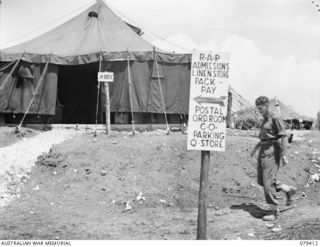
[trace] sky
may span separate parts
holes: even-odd
[[[316,117],[316,113],[320,110],[320,10],[320,0],[171,0],[103,0],[107,5],[124,20],[141,28],[145,33],[142,37],[151,42],[156,46],[165,50],[180,53],[189,53],[193,50],[221,52],[228,52],[230,56],[230,86],[252,103],[259,95],[265,95],[271,98],[276,97],[299,113],[307,116]],[[71,18],[97,1],[86,0],[3,0],[0,6],[0,47],[4,48],[27,40],[47,31]]]

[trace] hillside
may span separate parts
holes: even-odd
[[[186,151],[186,135],[179,132],[168,135],[161,131],[140,133],[132,137],[128,132],[115,132],[109,137],[101,133],[95,138],[92,133],[84,133],[51,148],[50,152],[39,157],[37,164],[32,168],[28,181],[19,184],[21,191],[17,193],[16,197],[8,206],[0,208],[0,239],[195,239],[197,227],[197,210],[200,170],[200,151]],[[288,148],[290,164],[282,168],[279,176],[281,180],[298,187],[294,209],[284,212],[272,227],[260,219],[266,212],[267,207],[264,201],[263,190],[257,185],[255,165],[250,159],[249,153],[257,141],[256,132],[229,130],[227,140],[227,152],[212,152],[209,178],[208,239],[319,239],[319,211],[320,187],[318,182],[307,183],[309,176],[314,173],[319,173],[320,155],[316,148],[320,146],[320,132],[305,132]]]

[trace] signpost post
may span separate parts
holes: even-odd
[[[114,80],[114,73],[112,72],[98,72],[98,81],[100,82],[104,82],[106,97],[106,134],[110,134],[111,130],[110,115],[110,101],[109,90],[109,86],[108,82],[113,82]]]
[[[201,150],[201,164],[200,185],[198,211],[198,219],[197,240],[206,239],[207,217],[207,201],[208,181],[210,158],[210,151],[225,151],[226,127],[226,123],[228,96],[229,66],[229,57],[228,53],[224,53],[204,52],[194,51],[192,55],[190,87],[189,110],[188,135],[187,150]]]

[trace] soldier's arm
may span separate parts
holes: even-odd
[[[287,136],[281,136],[281,143],[282,151],[281,149],[282,155],[282,160],[283,164],[288,164],[288,160],[286,156],[287,150]]]
[[[282,119],[280,118],[275,118],[274,121],[275,126],[278,133],[278,135],[281,139],[281,151],[282,161],[284,165],[287,164],[288,164],[288,160],[286,156],[287,150],[287,144],[288,140],[287,139],[287,135],[284,123]]]
[[[260,142],[256,144],[250,155],[252,157],[253,157],[255,153],[258,149],[260,147],[261,143]]]

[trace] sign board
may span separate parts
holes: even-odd
[[[229,53],[224,53],[204,52],[194,51],[192,54],[191,70],[189,108],[188,131],[188,138],[187,149],[190,150],[215,151],[225,151],[226,127],[226,120],[228,99],[229,63]]]
[[[114,73],[112,72],[98,72],[98,81],[103,82],[113,82],[114,80]]]

